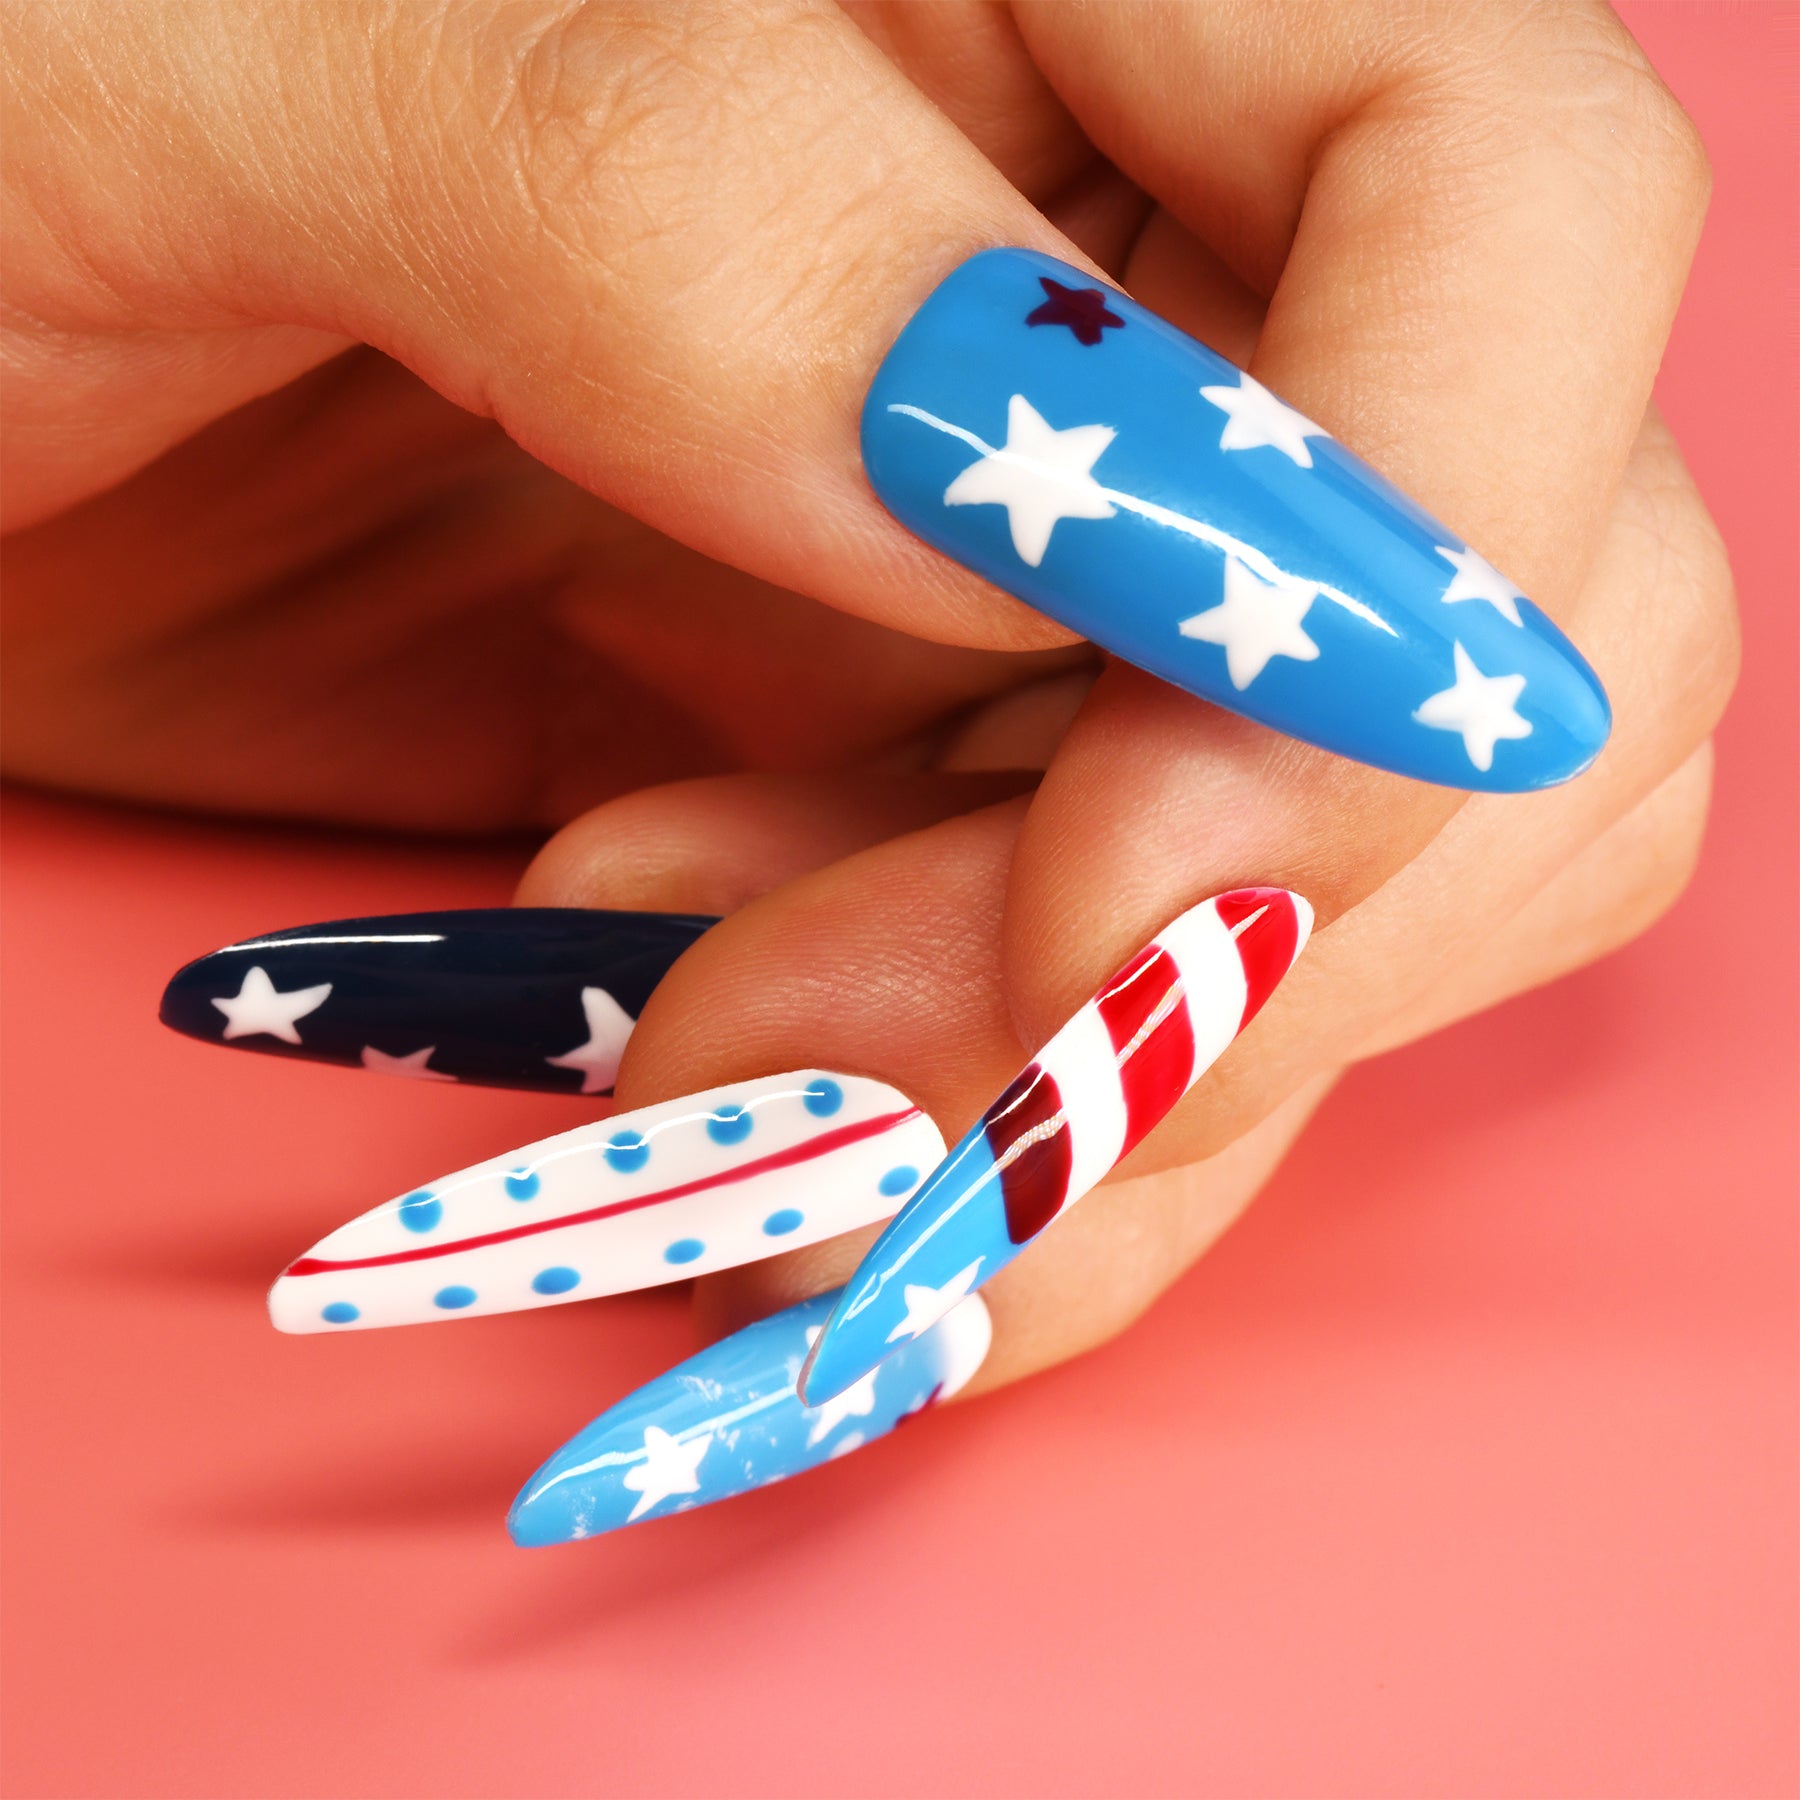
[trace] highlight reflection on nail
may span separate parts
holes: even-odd
[[[844,1391],[998,1273],[1042,1230],[1106,1176],[1215,1062],[1285,977],[1307,941],[1313,916],[1306,900],[1279,888],[1249,888],[1204,901],[1173,921],[1054,1036],[924,1182],[855,1270],[802,1375],[802,1392],[816,1403]]]
[[[1459,788],[1518,791],[1565,781],[1591,763],[1610,731],[1610,707],[1597,677],[1552,621],[1471,547],[1262,384],[1132,300],[1074,268],[1036,252],[1002,247],[972,256],[934,289],[891,347],[867,394],[860,427],[863,464],[878,499],[914,534],[1038,609],[1168,682],[1290,735],[1384,769]]]
[[[979,1297],[967,1302],[843,1394],[817,1408],[805,1408],[795,1391],[797,1373],[837,1296],[830,1292],[753,1324],[699,1353],[608,1410],[562,1447],[524,1485],[509,1515],[508,1528],[516,1544],[536,1546],[580,1540],[649,1518],[712,1503],[794,1475],[862,1447],[963,1386],[983,1363],[992,1333],[987,1311]]]
[[[771,1256],[889,1216],[943,1153],[943,1140],[931,1120],[895,1089],[866,1077],[805,1071],[737,1083],[615,1116],[488,1160],[388,1202],[331,1233],[285,1271],[268,1296],[272,1320],[283,1332],[306,1333],[405,1324],[533,1308],[653,1286]]]
[[[501,908],[446,911],[343,920],[291,928],[220,949],[185,966],[169,981],[161,1005],[162,1022],[185,1035],[260,1052],[351,1066],[416,1080],[451,1081],[588,1095],[610,1094],[626,1042],[650,994],[679,956],[717,920],[705,916],[554,908]]]

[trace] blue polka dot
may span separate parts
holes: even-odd
[[[919,1178],[918,1170],[910,1165],[900,1165],[887,1171],[881,1178],[878,1185],[880,1193],[885,1196],[894,1197],[907,1192],[918,1184]]]
[[[435,1198],[430,1190],[420,1190],[404,1197],[399,1203],[398,1212],[399,1221],[404,1228],[415,1233],[425,1233],[431,1231],[440,1223],[443,1212],[442,1203]]]
[[[797,1209],[785,1208],[772,1213],[763,1221],[762,1229],[765,1234],[772,1236],[786,1235],[797,1229],[803,1222],[804,1214]]]
[[[707,1132],[714,1142],[723,1145],[734,1145],[743,1142],[751,1133],[754,1121],[749,1109],[741,1104],[728,1103],[714,1110],[707,1122]]]
[[[604,1153],[606,1161],[616,1171],[622,1173],[634,1173],[646,1166],[650,1153],[649,1144],[641,1134],[632,1130],[623,1130],[610,1137]]]
[[[321,1315],[326,1322],[333,1324],[348,1324],[360,1318],[360,1309],[353,1304],[346,1302],[335,1302],[324,1306]]]
[[[462,1285],[452,1285],[439,1290],[434,1296],[434,1305],[443,1310],[459,1310],[472,1304],[477,1298],[476,1290]]]
[[[540,1178],[536,1171],[528,1168],[522,1168],[507,1172],[504,1178],[504,1188],[507,1195],[515,1201],[528,1201],[538,1194],[541,1184]]]
[[[543,1270],[534,1277],[531,1285],[533,1290],[540,1295],[553,1296],[568,1292],[579,1284],[580,1277],[577,1271],[565,1266],[554,1266]]]
[[[684,1238],[671,1243],[664,1251],[665,1260],[672,1264],[684,1264],[699,1258],[705,1252],[705,1245],[700,1239]]]
[[[836,1113],[843,1105],[844,1097],[842,1087],[832,1080],[822,1077],[810,1082],[804,1094],[804,1104],[808,1112],[817,1117],[827,1117]]]

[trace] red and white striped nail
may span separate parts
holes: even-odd
[[[843,1391],[1001,1270],[1036,1235],[1108,1174],[1224,1052],[1284,978],[1308,940],[1313,910],[1302,897],[1278,888],[1246,888],[1205,900],[1169,924],[1060,1029],[929,1176],[867,1254],[843,1292],[801,1375],[800,1392],[812,1406]]]

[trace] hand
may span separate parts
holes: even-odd
[[[676,773],[700,780],[611,802],[546,850],[524,888],[534,902],[708,908],[772,889],[699,944],[650,1004],[620,1079],[626,1106],[757,1070],[823,1063],[881,1074],[959,1131],[1106,972],[1190,900],[1242,882],[1281,882],[1310,896],[1326,929],[1251,1034],[1124,1170],[992,1288],[999,1333],[984,1385],[1067,1356],[1129,1320],[1241,1207],[1339,1067],[1596,956],[1641,928],[1680,890],[1704,819],[1708,736],[1735,669],[1730,586],[1716,537],[1647,396],[1705,202],[1705,164],[1687,124],[1609,13],[1596,9],[1497,18],[1459,6],[1402,24],[1376,5],[1293,13],[1278,43],[1241,7],[1020,7],[836,12],[402,8],[373,33],[273,9],[22,15],[13,46],[15,149],[9,420],[9,766],[36,779],[194,803],[446,827],[542,819]],[[859,480],[854,435],[859,397],[899,326],[948,268],[989,243],[1019,243],[1110,271],[1143,302],[1242,362],[1523,580],[1605,677],[1619,723],[1602,761],[1566,790],[1471,802],[1302,748],[1115,664],[1093,685],[1034,798],[966,815],[966,788],[896,811],[856,776],[767,775],[888,759],[940,767],[949,721],[1038,682],[971,761],[1027,762],[1087,663],[1062,632],[904,535]],[[707,1304],[737,1319],[844,1273],[851,1244],[726,1278]],[[372,359],[318,368],[351,340],[377,345],[455,406],[496,419],[511,445]],[[183,444],[197,428],[310,368],[318,373]]]

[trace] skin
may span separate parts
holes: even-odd
[[[809,1063],[876,1075],[913,1094],[954,1137],[1103,977],[1185,905],[1241,882],[1283,882],[1311,898],[1322,929],[1258,1022],[1120,1172],[990,1285],[997,1345],[973,1392],[1071,1356],[1127,1325],[1238,1215],[1342,1068],[1601,956],[1650,924],[1686,883],[1705,823],[1712,729],[1736,676],[1732,583],[1715,531],[1648,396],[1706,205],[1708,169],[1692,128],[1613,16],[1599,6],[1289,0],[1274,32],[1263,4],[605,4],[11,4],[7,5],[4,288],[5,768],[30,781],[160,803],[411,829],[559,828],[520,886],[524,902],[730,911],[653,997],[620,1072],[622,1106]],[[1589,774],[1553,793],[1469,798],[1351,765],[1206,706],[1092,650],[906,535],[873,500],[855,454],[860,396],[900,325],[951,267],[989,244],[1035,246],[1108,275],[1323,423],[1523,584],[1594,662],[1615,703],[1615,738]],[[844,1278],[867,1237],[820,1246],[699,1284],[703,1328],[715,1332]]]

